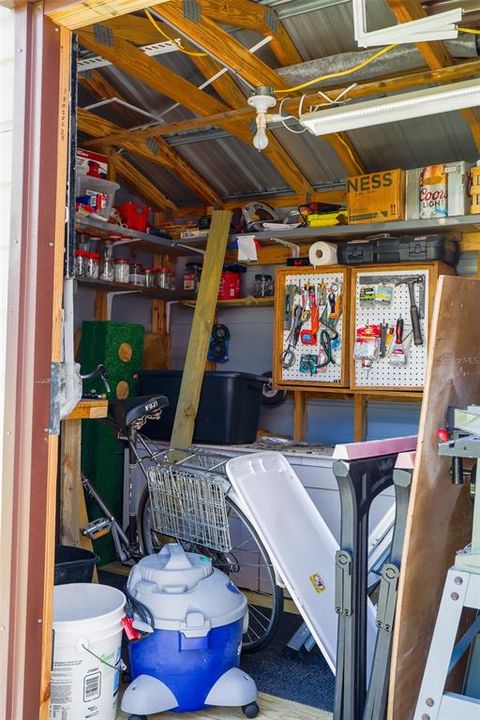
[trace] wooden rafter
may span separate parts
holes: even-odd
[[[260,59],[252,54],[242,45],[229,34],[208,18],[202,17],[201,21],[196,23],[186,19],[183,14],[181,1],[177,0],[170,0],[170,2],[157,6],[156,10],[168,23],[191,39],[197,42],[203,48],[254,86],[271,86],[277,89],[288,89],[288,83]],[[364,171],[363,163],[348,136],[344,133],[323,138],[333,146],[349,173],[356,174]],[[273,142],[270,150],[266,154],[272,156],[275,150]]]
[[[453,59],[443,42],[437,41],[428,43],[418,43],[417,48],[422,55],[428,66],[433,70],[437,70],[449,66],[453,64]],[[425,10],[420,4],[418,0],[388,0],[388,3],[396,18],[400,22],[406,22],[423,18],[428,16]],[[477,150],[480,150],[480,114],[477,109],[466,109],[461,112],[470,127]]]
[[[122,148],[131,153],[164,167],[174,174],[178,175],[182,182],[192,189],[196,195],[210,205],[223,206],[223,202],[221,198],[195,170],[162,138],[152,138],[152,142],[129,140],[122,142]],[[79,107],[77,119],[79,129],[83,132],[94,137],[100,138],[104,135],[118,132],[119,128],[115,124]]]
[[[151,6],[151,0],[44,0],[44,14],[57,24],[71,30],[75,30],[92,24],[96,22],[102,22],[114,17],[131,13]],[[168,0],[158,0],[158,4]]]
[[[278,17],[274,9],[246,0],[201,0],[201,13],[218,22],[247,29],[267,35],[272,35],[270,47],[282,65],[291,65],[303,62],[302,58]]]
[[[207,93],[202,91],[183,78],[157,62],[130,43],[114,35],[110,45],[103,45],[96,40],[93,31],[80,31],[79,36],[81,44],[112,62],[118,67],[164,95],[173,99],[197,114],[204,115],[228,111],[228,107]],[[295,192],[307,193],[311,191],[311,187],[289,155],[274,140],[268,156],[285,180]],[[219,125],[247,144],[251,143],[252,133],[248,125],[227,122]],[[278,153],[274,152],[276,146]],[[157,142],[161,138],[156,137]]]

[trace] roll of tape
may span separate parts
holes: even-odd
[[[309,252],[309,259],[312,266],[321,266],[335,264],[337,263],[337,250],[336,245],[322,241],[318,241],[311,246]]]

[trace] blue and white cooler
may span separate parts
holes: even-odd
[[[132,681],[124,693],[121,706],[123,711],[138,717],[169,710],[179,712],[194,711],[210,706],[241,707],[246,717],[253,718],[258,714],[257,689],[253,680],[239,668],[242,637],[248,618],[247,599],[224,573],[212,567],[212,559],[193,553],[185,552],[178,543],[166,544],[159,553],[143,558],[130,572],[127,588],[129,595],[149,609],[154,618],[154,631],[137,618],[132,625],[143,631],[150,631],[144,638],[130,643],[129,650]]]

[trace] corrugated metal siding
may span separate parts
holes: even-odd
[[[308,60],[357,49],[354,38],[352,12],[351,3],[346,3],[288,18],[283,21],[285,27],[304,60]],[[368,0],[367,7],[368,30],[374,30],[394,24],[395,20],[391,11],[383,0]]]
[[[467,160],[476,160],[478,154],[468,125],[460,113],[456,112],[423,118],[419,118],[350,132],[349,136],[364,162],[366,167],[371,171],[387,168],[401,167],[405,169],[443,162],[448,162],[460,159]]]
[[[185,145],[175,148],[204,178],[224,197],[286,188],[285,182],[265,156],[258,152],[251,146],[245,144],[234,138],[224,139]]]

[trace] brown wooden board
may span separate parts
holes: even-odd
[[[480,300],[480,280],[444,276],[439,278],[433,311],[428,362],[418,438],[416,463],[413,477],[402,564],[402,568],[393,645],[388,720],[411,720],[416,705],[447,570],[453,563],[456,551],[465,546],[471,534],[472,512],[468,486],[455,486],[451,483],[449,459],[439,457],[437,429],[445,426],[447,406],[462,406],[480,403],[480,324],[476,321]]]
[[[291,267],[280,269],[276,274],[274,308],[273,382],[275,387],[289,389],[306,388],[309,392],[326,388],[340,388],[348,385],[349,329],[349,301],[350,269],[343,266],[333,265],[315,268],[308,266],[303,268]],[[303,284],[302,278],[318,274],[319,279],[330,274],[342,275],[342,309],[341,350],[335,352],[336,361],[341,363],[341,376],[338,382],[325,380],[320,372],[311,379],[307,373],[304,377],[294,379],[285,379],[281,362],[282,355],[285,348],[283,322],[284,316],[286,278],[293,275],[298,278],[298,284]],[[319,344],[314,346],[302,345],[299,339],[296,350],[297,353],[317,353]],[[306,328],[311,327],[307,323]]]

